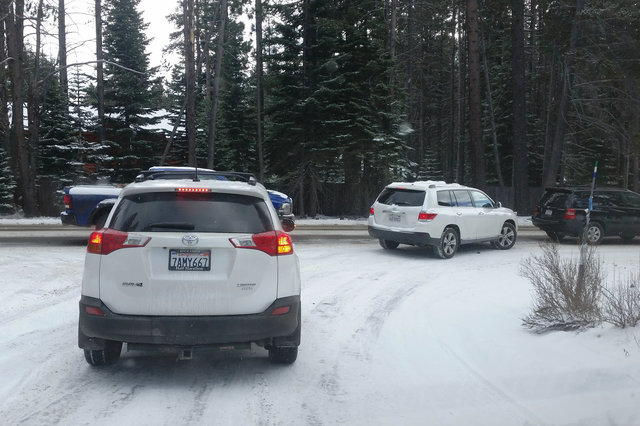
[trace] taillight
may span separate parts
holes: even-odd
[[[369,215],[374,215],[374,209],[375,208],[371,207],[369,213]]]
[[[64,201],[65,209],[67,210],[71,210],[71,197],[69,194],[65,194],[64,197]]]
[[[279,307],[275,309],[271,312],[271,315],[275,316],[282,315],[286,314],[290,312],[290,306],[282,306],[284,307]]]
[[[538,211],[539,213],[538,206],[535,206],[534,209],[533,215],[536,216],[538,216]]]
[[[421,221],[430,221],[434,219],[437,215],[436,213],[429,213],[422,211],[424,212],[420,212],[419,215],[418,220]]]
[[[565,211],[564,219],[568,220],[572,220],[576,219],[576,210],[572,208],[570,208]]]
[[[273,231],[269,232],[261,233],[245,237],[229,239],[233,246],[237,248],[261,250],[271,256],[287,255],[293,253],[293,246],[291,238],[287,233],[280,231]]]
[[[176,192],[183,193],[208,193],[212,191],[208,188],[202,188],[184,187],[180,187],[175,189]]]
[[[85,308],[86,313],[90,315],[99,316],[103,316],[105,315],[103,311],[99,308],[95,307],[87,306]]]
[[[140,235],[123,232],[110,229],[93,232],[90,236],[87,248],[87,252],[96,254],[107,255],[114,251],[125,248],[143,247],[149,242],[151,238]]]

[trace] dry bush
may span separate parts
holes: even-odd
[[[630,274],[626,281],[618,285],[612,289],[603,289],[604,300],[602,309],[604,321],[621,328],[636,326],[640,321],[640,272],[634,274]]]
[[[534,291],[534,306],[530,315],[523,319],[523,325],[539,332],[550,330],[572,330],[580,328],[593,326],[600,322],[600,310],[599,305],[603,286],[602,261],[595,253],[595,248],[589,247],[586,252],[582,284],[579,279],[579,259],[561,259],[558,252],[557,244],[549,243],[541,243],[542,255],[523,260],[521,267],[521,275],[528,279],[532,283]]]

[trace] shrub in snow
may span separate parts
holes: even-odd
[[[538,332],[543,332],[549,330],[572,330],[596,325],[601,319],[599,303],[602,295],[603,279],[601,268],[602,260],[596,256],[594,247],[587,248],[582,274],[583,279],[579,280],[580,268],[579,259],[561,259],[558,252],[557,244],[549,243],[541,243],[542,255],[523,260],[520,273],[532,283],[534,292],[534,306],[531,313],[522,321],[524,325]]]
[[[630,274],[626,281],[616,286],[612,289],[604,289],[603,293],[604,297],[602,310],[604,320],[613,325],[622,328],[636,326],[640,321],[640,272],[634,274]]]

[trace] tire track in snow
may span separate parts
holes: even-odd
[[[532,411],[520,403],[506,391],[502,389],[499,385],[490,380],[456,352],[453,348],[440,338],[438,338],[438,342],[445,352],[452,356],[468,373],[489,389],[502,400],[506,402],[512,406],[526,418],[530,421],[537,425],[546,425],[546,422],[544,421]]]
[[[372,244],[367,254],[373,256],[372,263],[389,265],[383,273],[368,271],[365,266],[360,272],[352,266],[322,266],[322,259],[317,259],[313,269],[325,271],[324,275],[312,276],[308,284],[309,288],[306,294],[313,293],[315,279],[325,284],[316,301],[306,318],[303,310],[303,336],[310,336],[303,339],[303,352],[309,350],[321,355],[321,363],[316,363],[313,374],[309,377],[312,384],[310,401],[302,406],[308,417],[313,415],[324,406],[332,406],[330,415],[323,413],[322,419],[328,424],[348,423],[354,419],[351,404],[362,396],[355,393],[352,381],[355,377],[367,377],[374,356],[381,347],[377,342],[386,322],[418,288],[429,285],[440,276],[440,270],[430,274],[419,273],[420,280],[406,281],[398,271],[415,269],[420,270],[427,267],[424,250],[411,250],[396,254],[383,251]],[[328,280],[337,284],[329,288],[325,287]],[[345,361],[345,356],[357,362]],[[327,277],[327,271],[336,277]],[[314,328],[305,327],[305,322]],[[311,348],[308,342],[313,339]]]

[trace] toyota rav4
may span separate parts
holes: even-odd
[[[517,235],[517,223],[516,214],[511,210],[494,201],[482,191],[457,184],[450,184],[440,181],[419,181],[410,183],[393,183],[387,186],[377,198],[370,210],[368,225],[369,234],[379,240],[381,246],[386,249],[395,249],[400,244],[420,246],[431,246],[437,256],[444,259],[453,257],[460,244],[489,242],[498,249],[510,249],[515,243]]]
[[[83,349],[88,363],[94,365],[110,364],[118,361],[124,342],[128,349],[151,349],[174,350],[187,359],[200,348],[232,349],[249,347],[254,343],[267,349],[271,361],[279,363],[293,363],[297,356],[301,330],[299,262],[288,232],[294,228],[291,219],[280,220],[265,188],[249,174],[195,170],[189,173],[166,171],[146,172],[121,192],[103,228],[91,234],[85,260],[79,315],[79,347]]]

